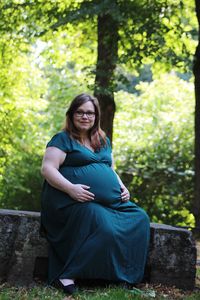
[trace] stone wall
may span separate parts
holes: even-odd
[[[27,286],[35,282],[33,280],[46,280],[47,274],[47,266],[48,248],[46,240],[39,236],[40,214],[36,212],[19,211],[9,210],[0,210],[0,282],[8,282],[13,285],[18,285]],[[196,249],[194,240],[190,231],[183,229],[170,226],[151,223],[151,236],[149,252],[145,273],[145,280],[151,283],[160,283],[171,286],[187,289],[193,289],[195,285],[196,263]]]

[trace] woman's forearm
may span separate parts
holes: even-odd
[[[52,186],[66,193],[69,193],[69,190],[72,188],[73,184],[68,180],[62,176],[62,175],[55,167],[51,166],[42,166],[41,173],[48,183]]]

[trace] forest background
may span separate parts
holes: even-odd
[[[195,227],[195,218],[193,213],[194,201],[194,180],[195,176],[194,155],[195,96],[194,89],[193,62],[196,48],[198,44],[198,24],[195,12],[195,1],[189,0],[137,0],[133,1],[111,0],[61,0],[3,0],[0,4],[0,125],[0,207],[4,208],[40,211],[40,197],[43,180],[40,174],[41,162],[45,147],[51,136],[62,128],[66,111],[69,104],[76,95],[83,92],[93,93],[99,98],[102,110],[102,126],[112,140],[116,169],[131,192],[131,198],[149,213],[151,221],[175,225]]]

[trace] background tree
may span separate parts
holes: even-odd
[[[118,42],[119,38],[118,29],[118,22],[109,14],[104,14],[102,15],[98,15],[98,52],[96,69],[95,86],[95,90],[94,95],[98,98],[100,105],[102,114],[101,115],[101,122],[103,130],[105,131],[112,141],[113,122],[114,118],[115,111],[114,90],[114,74],[116,66],[118,59]],[[110,30],[112,27],[112,35]]]

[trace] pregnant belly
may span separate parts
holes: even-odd
[[[93,192],[95,196],[94,201],[103,203],[107,204],[115,202],[121,201],[121,192],[119,183],[117,177],[115,173],[108,165],[102,164],[90,164],[90,165],[79,167],[66,167],[61,170],[62,175],[70,181],[75,184],[84,184],[90,187],[89,191]]]

